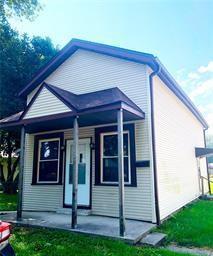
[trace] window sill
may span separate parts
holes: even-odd
[[[110,183],[95,183],[94,186],[99,186],[114,187],[118,187],[118,184]],[[124,184],[125,187],[137,187],[137,184]]]
[[[31,183],[32,186],[36,186],[34,185],[38,186],[37,185],[39,186],[42,185],[40,186],[45,185],[52,185],[50,186],[55,185],[53,186],[59,185],[63,185],[61,182],[59,183]]]

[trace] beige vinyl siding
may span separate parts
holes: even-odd
[[[30,134],[26,134],[25,151],[25,161],[24,172],[23,195],[23,210],[49,211],[55,211],[63,205],[63,186],[61,185],[31,185],[32,181],[33,166],[34,142],[34,135]]]
[[[38,86],[28,94],[27,99],[27,106],[33,98],[37,91],[39,90],[40,86]]]
[[[173,212],[180,208],[200,195],[197,162],[195,156],[195,147],[204,147],[203,127],[200,123],[188,109],[168,88],[158,77],[154,77],[154,110],[156,154],[157,165],[158,185],[159,195],[160,217],[163,219]],[[206,164],[202,159],[202,164],[201,166],[202,172],[206,177]]]
[[[25,116],[24,119],[39,117],[51,115],[61,113],[68,112],[72,111],[67,106],[54,95],[48,90],[44,87],[40,92],[36,99],[30,107]]]
[[[56,211],[63,208],[63,185],[31,185],[32,180],[33,158],[34,135],[27,134],[26,139],[26,152],[24,176],[24,197],[23,204],[24,210],[49,211]],[[152,221],[152,210],[151,197],[152,193],[150,185],[150,168],[137,168],[137,187],[125,187],[125,213],[127,218]],[[116,187],[95,186],[95,152],[92,150],[92,213],[97,215],[114,216],[112,217],[118,216],[118,207],[119,203],[118,194],[118,188]],[[92,138],[92,141],[95,141],[94,137],[95,127],[86,127],[80,128],[79,135],[80,138]],[[139,146],[137,142],[141,136],[141,122],[137,122],[135,125],[136,143],[136,150]],[[73,139],[72,130],[64,130],[64,140]],[[137,159],[141,159],[140,149],[137,153]],[[109,125],[115,125],[114,123]],[[55,130],[50,132],[56,132]]]
[[[150,156],[150,131],[149,93],[148,72],[145,65],[108,56],[83,50],[78,50],[69,58],[55,71],[45,80],[46,82],[77,94],[81,94],[114,87],[118,87],[145,112],[146,116],[145,120],[137,122],[136,127],[136,154],[137,160],[152,160]],[[153,196],[153,181],[151,168],[137,168],[137,187],[125,187],[125,211],[128,218],[145,220],[150,221],[155,221],[155,217],[153,214],[153,207],[154,203]],[[53,186],[48,186],[44,187],[30,185],[32,168],[27,174],[28,182],[27,186],[29,194],[24,193],[27,201],[25,205],[26,209],[34,207],[38,210],[48,208],[54,210],[58,207],[62,207],[63,190],[59,185],[55,191]],[[94,150],[92,160],[93,166],[93,178],[92,201],[92,213],[101,215],[114,216],[118,216],[118,192],[116,187],[94,186]],[[92,136],[94,141],[94,127],[88,128],[80,128],[80,137]],[[45,193],[46,197],[43,204],[39,192]],[[30,101],[37,89],[28,96],[28,102]],[[65,131],[65,139],[70,137],[70,131]],[[35,202],[32,207],[31,200],[34,202],[38,201],[38,207]],[[51,206],[46,201],[50,197]]]

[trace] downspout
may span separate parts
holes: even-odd
[[[154,108],[153,91],[153,77],[159,74],[161,70],[161,66],[158,64],[156,65],[158,65],[155,71],[154,71],[149,75],[150,89],[150,96],[151,114],[151,125],[152,143],[152,151],[153,165],[154,183],[154,189],[155,203],[156,221],[157,225],[160,225],[161,221],[160,220],[159,198],[158,191],[158,180],[157,173],[156,154],[155,135],[154,112]]]

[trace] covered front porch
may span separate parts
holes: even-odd
[[[101,236],[116,239],[121,239],[131,244],[135,244],[143,238],[151,229],[155,227],[155,224],[134,220],[126,220],[126,229],[125,236],[120,236],[119,231],[119,222],[118,218],[90,215],[86,215],[80,209],[78,216],[78,223],[77,228],[73,229],[71,227],[71,221],[70,214],[68,212],[65,214],[61,213],[45,212],[27,212],[23,211],[21,220],[16,220],[16,213],[9,213],[1,216],[1,219],[22,226],[41,227],[59,229],[85,234],[97,236]]]
[[[21,224],[27,224],[35,222],[39,226],[55,227],[98,235],[102,235],[112,237],[122,237],[126,239],[138,240],[141,236],[154,226],[141,221],[131,220],[127,220],[125,214],[125,192],[124,187],[128,186],[130,190],[137,186],[136,171],[130,172],[136,169],[136,162],[135,158],[130,158],[129,151],[135,151],[134,144],[135,139],[134,134],[134,126],[132,133],[129,129],[129,137],[124,142],[124,130],[125,124],[131,123],[145,119],[145,115],[143,111],[122,92],[118,88],[114,88],[97,92],[79,95],[72,94],[72,93],[44,83],[34,96],[24,111],[21,113],[1,121],[1,127],[7,129],[21,128],[21,154],[19,184],[19,199],[17,215],[17,222]],[[111,136],[116,134],[116,147],[116,157],[117,181],[104,182],[103,178],[98,171],[94,181],[96,186],[118,188],[116,199],[117,197],[118,218],[114,218],[98,216],[83,216],[79,215],[79,204],[78,200],[79,188],[79,163],[82,157],[79,148],[79,128],[95,126],[108,126],[111,125]],[[72,129],[72,162],[71,175],[68,180],[72,187],[70,194],[71,201],[70,204],[71,209],[69,215],[60,215],[56,213],[32,212],[27,212],[23,211],[23,199],[24,195],[23,182],[26,158],[26,134],[39,134],[43,133],[42,137],[36,135],[33,143],[38,147],[34,147],[33,173],[30,186],[36,187],[55,186],[64,185],[64,152],[67,145],[62,134],[58,132],[66,129]],[[52,141],[52,146],[54,147],[53,154],[47,152],[47,159],[45,160],[45,142]],[[99,154],[101,150],[97,143],[101,136],[100,130],[99,139],[95,138],[95,141],[91,141],[90,147],[95,149]],[[48,175],[44,174],[46,169],[42,166],[46,166],[51,162],[50,167],[56,170],[54,173],[48,171]],[[50,106],[45,108],[41,105],[46,102],[47,97],[51,98]],[[125,163],[124,159],[128,160],[126,165],[129,169],[126,181],[124,176],[125,172]],[[134,202],[134,197],[128,199],[129,202]],[[16,221],[13,215],[11,221]],[[134,204],[138,212],[138,205]],[[111,159],[111,155],[106,157]],[[57,167],[54,163],[59,163]],[[53,134],[54,130],[58,133]],[[113,179],[116,177],[107,177]],[[43,211],[42,207],[39,211]],[[134,215],[132,219],[136,219]],[[125,144],[126,148],[124,153]]]

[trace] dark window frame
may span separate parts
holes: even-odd
[[[114,132],[110,132],[102,133],[100,134],[101,138],[100,145],[101,150],[100,151],[100,159],[101,163],[100,165],[101,179],[101,183],[104,184],[112,184],[112,183],[116,184],[119,182],[117,181],[104,181],[104,160],[109,159],[116,159],[117,165],[118,163],[118,151],[116,155],[104,155],[105,142],[105,138],[108,136],[116,136],[116,145],[117,143],[117,135],[118,135],[117,131],[112,131]],[[124,179],[125,184],[131,184],[131,158],[130,139],[129,131],[124,129],[123,135],[127,135],[128,143],[128,147],[127,151],[128,153],[126,156],[124,153],[124,163],[127,158],[128,170],[128,181]],[[124,178],[125,176],[125,162],[124,164]],[[123,140],[125,141],[125,139]],[[125,142],[123,143],[125,144]]]
[[[101,134],[104,133],[117,132],[117,126],[107,126],[103,127],[100,127],[95,129],[95,185],[100,186],[118,186],[118,183],[109,183],[111,182],[106,183],[102,183],[101,180]],[[130,155],[129,153],[130,161],[130,167],[131,179],[129,184],[125,183],[125,186],[128,186],[137,187],[136,166],[136,161],[135,140],[135,128],[134,124],[125,124],[123,127],[124,131],[128,131],[129,135],[129,139],[130,145],[129,144],[130,150]]]
[[[35,135],[34,140],[34,151],[33,168],[32,185],[62,185],[62,181],[63,163],[63,150],[62,150],[64,143],[64,134],[62,133],[51,133],[47,134]],[[37,182],[37,174],[39,159],[38,160],[39,141],[42,140],[47,140],[49,139],[60,139],[59,148],[59,168],[58,172],[59,178],[58,176],[58,181],[54,182]]]

